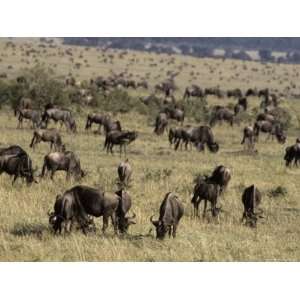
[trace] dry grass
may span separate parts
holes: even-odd
[[[167,136],[155,137],[146,117],[133,113],[116,116],[126,128],[139,131],[139,139],[128,148],[128,156],[134,170],[132,186],[129,191],[133,199],[133,210],[137,216],[137,225],[133,225],[129,230],[130,236],[122,238],[114,236],[111,227],[108,236],[104,237],[101,232],[102,220],[96,220],[97,233],[85,236],[79,231],[67,236],[53,236],[48,227],[47,211],[53,207],[55,196],[76,184],[75,182],[65,182],[65,174],[57,174],[55,181],[43,180],[39,184],[28,187],[19,181],[12,189],[10,178],[4,174],[0,176],[0,261],[7,261],[296,261],[300,259],[299,236],[300,238],[299,169],[286,169],[283,162],[284,145],[280,145],[275,142],[265,142],[263,137],[258,146],[258,156],[244,155],[240,144],[242,127],[231,128],[226,125],[214,127],[214,132],[220,144],[220,152],[217,154],[180,151],[176,152],[168,146]],[[79,121],[79,134],[75,136],[63,132],[63,137],[69,149],[75,151],[80,156],[83,168],[89,171],[88,176],[80,183],[94,187],[102,186],[109,191],[115,190],[116,168],[121,159],[117,153],[113,156],[105,154],[102,149],[103,137],[84,133],[85,114],[75,116]],[[192,208],[190,203],[194,174],[211,172],[218,164],[223,164],[232,170],[233,178],[225,195],[221,202],[225,211],[220,217],[219,224],[209,220],[195,220],[191,218]],[[165,193],[171,191],[177,192],[185,207],[185,214],[179,226],[177,238],[160,242],[147,235],[152,226],[148,217],[157,212]],[[29,153],[33,160],[34,166],[38,166],[40,172],[44,156],[49,150],[48,145],[40,144],[34,152],[28,147],[33,131],[29,129],[16,130],[16,121],[11,111],[2,110],[0,116],[1,144],[19,144]],[[240,224],[242,213],[241,195],[244,187],[255,183],[263,193],[262,207],[267,217],[259,223],[257,229],[251,229]],[[206,64],[217,65],[227,77],[232,75],[227,68],[230,63],[217,60],[198,60],[190,58],[178,57],[179,61],[197,62],[197,71],[206,75],[202,80],[210,86],[217,84],[218,76],[208,75],[207,69],[200,67]],[[287,100],[284,105],[293,115],[293,126],[298,126],[297,120],[300,110],[300,104]],[[268,191],[279,186],[287,188],[287,195],[282,197],[268,198]],[[225,83],[232,88],[240,85],[243,77],[251,78],[251,72],[244,71],[235,81]],[[268,86],[265,78],[257,76],[246,86]],[[159,74],[159,70],[132,66],[134,74],[147,72]],[[48,57],[59,64],[57,71],[64,75],[67,67],[56,58]],[[277,72],[282,74],[285,69],[298,69],[298,66],[272,66]],[[188,77],[186,72],[176,81],[183,87],[188,84]],[[297,132],[295,128],[289,132],[288,145],[294,142]],[[87,78],[93,75],[87,70],[80,70],[77,74]],[[96,59],[92,48],[88,53],[91,66]],[[159,176],[165,168],[173,171],[169,177]],[[259,99],[251,99],[251,108],[257,106]],[[221,100],[210,98],[209,105]],[[151,54],[144,54],[140,58],[141,62]],[[158,61],[162,56],[151,55]],[[242,66],[244,63],[234,61],[234,64]],[[96,73],[102,73],[105,69],[99,68]],[[15,64],[14,56],[8,63]],[[118,60],[113,65],[121,67]],[[256,63],[247,63],[248,71],[251,65]],[[74,48],[77,54],[81,48]]]

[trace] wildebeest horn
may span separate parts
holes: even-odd
[[[51,210],[48,210],[47,215],[50,217],[54,215],[54,213],[52,212],[49,211]]]
[[[154,215],[150,217],[150,222],[154,224],[155,220],[154,222],[153,219]]]

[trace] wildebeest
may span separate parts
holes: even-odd
[[[276,122],[277,123],[272,123],[268,121],[256,121],[253,128],[256,141],[258,141],[259,134],[260,132],[267,133],[268,133],[267,140],[271,137],[269,136],[271,136],[273,140],[274,135],[280,144],[284,144],[286,140],[286,137],[282,129],[282,127],[280,123]]]
[[[176,107],[165,107],[161,112],[161,113],[165,113],[167,115],[168,119],[173,119],[179,122],[181,122],[181,126],[183,124],[185,116],[184,110],[181,109],[175,106]]]
[[[218,152],[219,148],[219,144],[215,141],[213,133],[210,127],[208,126],[201,126],[194,128],[191,132],[191,141],[196,147],[198,151],[200,151],[204,150],[204,148],[205,144],[206,144],[209,150],[214,153]]]
[[[108,119],[110,119],[111,118],[107,115],[101,115],[93,113],[89,114],[88,114],[85,128],[86,130],[90,129],[93,123],[100,125],[98,131],[101,132],[101,126],[104,125],[105,121],[106,123]]]
[[[132,142],[137,139],[138,133],[135,131],[120,131],[116,130],[109,132],[106,136],[106,138],[104,144],[104,149],[106,149],[107,153],[111,152],[112,155],[113,153],[113,146],[115,145],[119,145],[120,147],[120,156],[122,153],[122,147],[124,150],[125,156],[126,154],[126,145],[130,144]]]
[[[18,123],[17,128],[22,128],[23,126],[23,119],[27,119],[31,121],[32,123],[32,127],[35,128],[40,127],[41,125],[41,113],[38,111],[30,109],[18,109],[17,112],[19,113],[18,118]]]
[[[298,166],[298,162],[300,159],[300,140],[298,139],[297,139],[295,144],[291,146],[288,146],[285,150],[285,154],[284,159],[286,163],[286,166],[289,166],[292,162],[294,159],[294,165]]]
[[[116,220],[119,232],[122,233],[126,233],[128,230],[129,226],[136,223],[134,220],[136,216],[134,212],[131,217],[126,216],[131,207],[131,198],[128,193],[123,190],[121,190],[116,192],[116,195],[120,196],[119,197],[119,201],[118,206],[116,212]]]
[[[56,123],[59,121],[60,123],[65,125],[67,129],[73,132],[76,132],[76,123],[72,115],[71,111],[64,109],[55,108],[51,108],[46,110],[45,109],[44,115],[43,113],[42,120],[46,123],[46,127],[48,124],[50,119],[54,120],[55,124]]]
[[[250,126],[246,126],[243,131],[243,138],[241,142],[241,144],[245,144],[249,150],[253,150],[254,149],[255,141],[255,137],[253,128]]]
[[[233,97],[239,98],[243,97],[242,91],[238,88],[237,89],[229,90],[227,92],[227,97],[230,97],[228,98]]]
[[[256,88],[252,89],[254,88],[250,88],[246,91],[245,95],[246,97],[253,96],[258,96],[258,92]]]
[[[42,170],[41,177],[44,177],[49,170],[51,173],[50,177],[52,181],[54,179],[53,177],[56,171],[66,171],[66,179],[68,180],[72,174],[76,180],[78,180],[86,175],[84,171],[81,168],[80,159],[71,151],[68,151],[64,152],[54,152],[47,154],[44,158],[44,162]]]
[[[210,122],[210,126],[214,126],[218,121],[220,122],[224,121],[228,122],[232,127],[233,125],[234,117],[234,113],[233,113],[227,108],[219,108],[221,109],[217,109],[212,115]]]
[[[130,164],[128,159],[124,160],[126,161],[120,163],[117,170],[118,172],[118,176],[121,184],[124,184],[126,187],[129,183],[131,178],[132,172],[132,168]]]
[[[192,87],[188,87],[186,88],[183,96],[183,100],[187,100],[187,101],[192,97],[196,97],[203,98],[205,96],[204,92],[200,87],[196,85],[192,85]]]
[[[193,128],[191,126],[187,126],[183,128],[170,128],[168,137],[170,145],[174,144],[175,146],[175,148],[173,149],[177,150],[179,146],[179,144],[181,149],[183,142],[185,145],[185,150],[189,149],[188,148],[188,145],[191,141],[191,136]]]
[[[223,98],[224,96],[224,92],[219,89],[221,88],[217,87],[213,87],[211,88],[205,88],[204,93],[205,96],[212,95],[217,96],[219,98]]]
[[[29,156],[19,145],[14,145],[7,148],[0,149],[0,175],[4,172],[14,177],[12,183],[12,185],[16,181],[18,177],[25,178],[27,183],[29,184],[33,182],[36,182],[34,178],[34,172],[32,166],[32,162]]]
[[[275,117],[271,114],[267,113],[261,113],[257,115],[256,121],[268,121],[272,123],[275,121]]]
[[[176,232],[179,222],[182,217],[184,213],[184,208],[179,199],[174,193],[170,192],[165,195],[164,199],[161,204],[159,212],[159,219],[156,221],[153,220],[153,216],[149,219],[156,228],[156,238],[160,239],[164,239],[167,232],[169,233],[169,237],[173,236],[174,239],[176,236]]]
[[[224,192],[227,189],[229,181],[231,180],[231,173],[230,169],[222,165],[218,165],[214,170],[211,176],[207,178],[207,182],[216,184],[220,186],[220,194]]]
[[[204,177],[200,176],[197,178],[197,182],[194,188],[194,193],[191,202],[193,204],[194,208],[194,215],[195,217],[199,217],[199,206],[202,200],[204,200],[204,204],[203,219],[206,215],[207,201],[211,202],[211,206],[212,216],[215,217],[217,216],[221,208],[217,208],[217,203],[220,192],[220,187],[218,184],[214,183],[210,183],[207,177]]]
[[[32,100],[30,98],[26,98],[22,97],[19,102],[18,104],[14,109],[14,115],[16,116],[18,111],[20,110],[27,109],[32,109]]]
[[[246,218],[246,224],[255,227],[257,222],[258,217],[260,217],[262,212],[263,212],[262,209],[258,209],[259,204],[260,205],[262,197],[260,192],[256,186],[255,185],[251,185],[245,189],[242,195],[242,201],[244,206],[244,210],[242,218],[242,223]]]
[[[167,127],[168,125],[168,117],[166,113],[159,113],[159,114],[156,118],[154,132],[158,135],[162,135]]]
[[[30,144],[30,147],[34,149],[36,144],[40,143],[41,141],[50,143],[50,149],[51,151],[54,145],[54,151],[61,151],[64,149],[64,145],[62,144],[62,140],[60,135],[57,129],[51,128],[53,129],[42,129],[36,130],[34,131],[32,140]]]
[[[107,134],[113,131],[122,131],[122,129],[121,124],[119,120],[115,121],[111,120],[113,119],[108,118],[104,120],[103,125],[105,133]]]
[[[237,115],[239,113],[247,110],[248,106],[247,98],[245,97],[239,99],[237,104],[234,107],[234,114]]]
[[[103,226],[102,230],[104,234],[108,226],[109,217],[111,218],[115,233],[117,233],[117,226],[116,213],[119,203],[120,197],[116,194],[107,193],[102,190],[80,185],[78,185],[68,190],[62,195],[57,195],[54,207],[54,212],[49,214],[49,222],[53,227],[54,231],[61,233],[62,227],[62,223],[64,223],[65,231],[70,233],[72,222],[76,220],[80,224],[83,231],[85,233],[90,220],[89,216],[99,217],[103,216]]]

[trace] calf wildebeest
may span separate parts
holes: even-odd
[[[211,176],[207,178],[207,182],[216,184],[220,186],[220,194],[226,191],[228,184],[231,179],[231,173],[230,169],[222,165],[218,165],[214,170]]]
[[[256,185],[251,185],[245,189],[242,195],[242,201],[244,206],[244,210],[241,222],[243,222],[245,218],[246,220],[246,224],[255,227],[257,222],[258,217],[261,217],[261,213],[264,211],[262,209],[258,209],[259,204],[260,205],[262,197],[260,192],[257,187],[254,186]]]
[[[54,145],[54,151],[61,151],[66,147],[62,144],[62,140],[60,135],[57,129],[51,128],[53,129],[42,129],[36,130],[34,131],[32,140],[30,144],[30,147],[34,149],[36,145],[42,141],[45,142],[49,142],[50,144],[50,149],[51,151]]]
[[[52,171],[50,176],[51,180],[55,179],[53,177],[56,171],[66,171],[66,179],[68,180],[72,174],[76,180],[78,180],[86,175],[84,171],[81,168],[80,159],[71,151],[68,151],[64,152],[54,152],[47,154],[44,158],[44,162],[42,170],[41,177],[44,177],[48,171]]]
[[[156,118],[154,132],[158,135],[162,135],[167,127],[168,125],[168,117],[166,113],[159,113],[159,114]]]
[[[164,239],[167,232],[169,233],[169,237],[173,236],[174,239],[176,236],[176,232],[179,222],[182,217],[184,213],[184,208],[177,196],[174,193],[170,192],[165,195],[164,199],[161,204],[159,212],[159,219],[156,221],[153,220],[153,216],[149,219],[156,228],[156,238],[160,239]]]
[[[32,123],[32,128],[36,128],[40,126],[41,124],[41,113],[38,111],[30,109],[18,109],[17,112],[19,113],[18,118],[18,123],[17,128],[22,128],[23,126],[23,119],[27,119],[31,121]]]
[[[122,190],[121,190],[116,192],[116,195],[120,196],[119,197],[119,201],[118,206],[116,212],[116,218],[118,229],[120,233],[126,233],[128,230],[129,226],[137,223],[134,220],[136,216],[134,212],[131,217],[126,217],[126,215],[130,209],[131,207],[131,198],[128,193]]]
[[[258,141],[259,134],[260,132],[267,133],[268,133],[267,140],[271,137],[274,138],[274,135],[280,144],[284,144],[286,140],[286,137],[282,129],[282,127],[280,123],[276,122],[277,123],[272,123],[268,121],[256,121],[253,128],[256,141]]]
[[[211,206],[212,216],[215,217],[217,216],[221,208],[217,208],[217,205],[218,197],[220,193],[220,186],[217,184],[213,183],[209,183],[208,179],[209,178],[200,176],[197,178],[197,182],[194,188],[194,193],[191,202],[193,204],[194,208],[194,215],[195,217],[199,217],[199,206],[202,200],[204,200],[204,204],[203,219],[206,215],[207,201],[211,202]]]
[[[12,183],[12,185],[16,181],[18,177],[25,178],[28,184],[35,182],[32,166],[32,162],[28,154],[19,146],[15,145],[0,150],[0,175],[4,172],[14,177]]]
[[[60,123],[65,125],[67,129],[73,132],[76,132],[76,123],[72,115],[71,111],[64,109],[55,108],[46,109],[42,117],[42,122],[43,120],[46,124],[46,127],[48,124],[50,119],[54,120],[55,124],[56,123],[59,121]]]
[[[292,162],[294,159],[294,165],[298,166],[298,162],[300,159],[300,141],[298,138],[295,145],[289,146],[285,149],[285,154],[284,159],[286,163],[286,166],[289,166]]]
[[[64,193],[63,195],[57,195],[54,207],[54,212],[49,214],[49,222],[53,227],[54,231],[61,233],[62,227],[62,223],[64,223],[65,231],[70,233],[72,223],[75,219],[80,224],[83,231],[85,234],[87,226],[90,222],[89,216],[99,217],[103,216],[103,226],[102,230],[104,234],[108,226],[109,217],[111,218],[115,233],[117,233],[117,228],[116,213],[119,203],[120,197],[116,194],[111,194],[104,191],[81,185],[77,185]]]
[[[232,126],[233,126],[234,117],[234,113],[233,113],[227,108],[218,108],[213,114],[210,121],[210,126],[213,126],[218,122],[226,121],[227,122]]]
[[[126,161],[120,163],[117,170],[118,172],[118,176],[121,184],[124,184],[126,187],[129,183],[131,178],[132,172],[132,168],[130,164],[128,159],[124,160]]]
[[[119,145],[120,147],[120,156],[122,153],[122,147],[124,150],[125,156],[126,154],[126,145],[130,144],[132,142],[136,139],[138,135],[136,131],[119,131],[115,130],[110,132],[106,135],[106,138],[104,143],[104,147],[107,151],[107,153],[111,152],[112,155],[113,153],[113,146],[115,145]]]

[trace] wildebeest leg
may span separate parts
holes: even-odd
[[[180,139],[178,139],[175,145],[175,152],[178,148],[180,143]]]
[[[118,233],[117,222],[115,214],[112,214],[111,217],[112,225],[113,223],[114,233],[117,234]]]
[[[70,233],[71,231],[71,225],[72,221],[70,220],[66,220],[65,223],[65,231],[66,233]]]
[[[55,181],[54,180],[54,176],[56,169],[52,169],[51,171],[51,175],[50,176],[51,180]]]
[[[174,224],[173,227],[172,235],[174,239],[176,236],[177,224]]]
[[[12,182],[12,184],[13,186],[15,182],[18,177],[18,174],[15,174]]]
[[[207,203],[207,199],[203,199],[206,201],[204,201],[204,205],[203,218],[207,217],[206,216]]]
[[[105,232],[108,226],[108,216],[104,215],[103,216],[103,224],[102,231],[104,235],[105,233]]]
[[[168,231],[169,239],[171,237],[172,231],[172,226],[173,225],[169,226]]]

